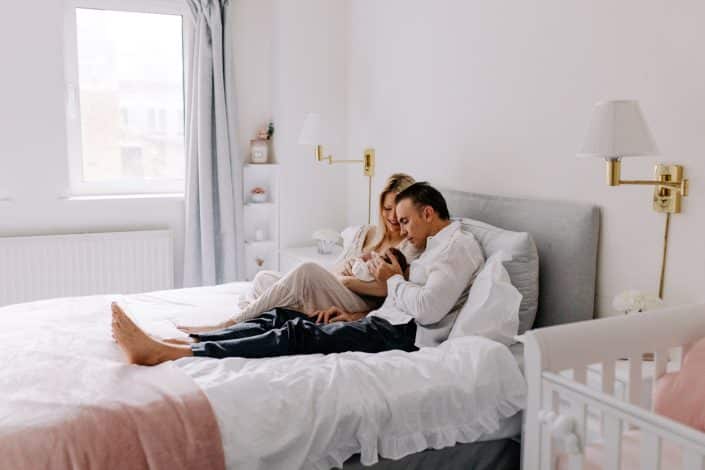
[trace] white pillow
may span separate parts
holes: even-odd
[[[362,226],[358,225],[355,225],[347,227],[341,232],[341,236],[343,241],[343,247],[345,251],[351,244],[356,234]]]
[[[533,326],[537,311],[539,294],[539,260],[536,246],[530,234],[523,232],[515,232],[497,227],[473,219],[464,218],[460,219],[462,230],[473,234],[482,247],[485,257],[488,258],[498,251],[504,251],[511,257],[510,261],[505,262],[505,267],[512,283],[516,287],[523,297],[519,312],[519,334],[523,333]]]
[[[519,321],[519,311],[522,295],[511,283],[509,276],[502,262],[511,260],[511,256],[502,251],[498,251],[487,259],[484,266],[475,279],[470,289],[467,300],[460,312],[450,333],[449,338],[464,336],[482,336],[510,346],[515,342],[514,337],[518,333]]]

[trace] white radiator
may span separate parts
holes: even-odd
[[[173,241],[171,231],[165,230],[146,231],[19,237],[0,237],[0,306],[16,303],[58,297],[114,293],[125,294],[173,288]]]

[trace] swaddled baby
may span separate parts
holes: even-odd
[[[353,263],[351,270],[354,276],[358,279],[365,282],[370,282],[375,280],[374,276],[370,271],[368,263],[361,258],[357,258]],[[396,248],[389,248],[382,258],[386,262],[391,263],[390,255],[395,257],[402,270],[402,273],[406,272],[408,265],[405,255],[401,251]]]

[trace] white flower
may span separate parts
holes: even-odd
[[[328,242],[334,244],[338,242],[340,238],[340,234],[336,231],[331,229],[323,229],[313,232],[313,239],[319,241],[323,241]]]
[[[625,314],[645,311],[662,304],[662,300],[652,293],[647,293],[634,290],[627,290],[615,296],[613,300],[613,308],[618,311]]]

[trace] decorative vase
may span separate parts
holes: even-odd
[[[251,162],[259,164],[267,163],[268,159],[268,144],[267,140],[261,139],[255,139],[250,141],[251,149]]]
[[[251,201],[255,203],[262,203],[267,201],[267,194],[265,193],[252,193],[251,196]]]

